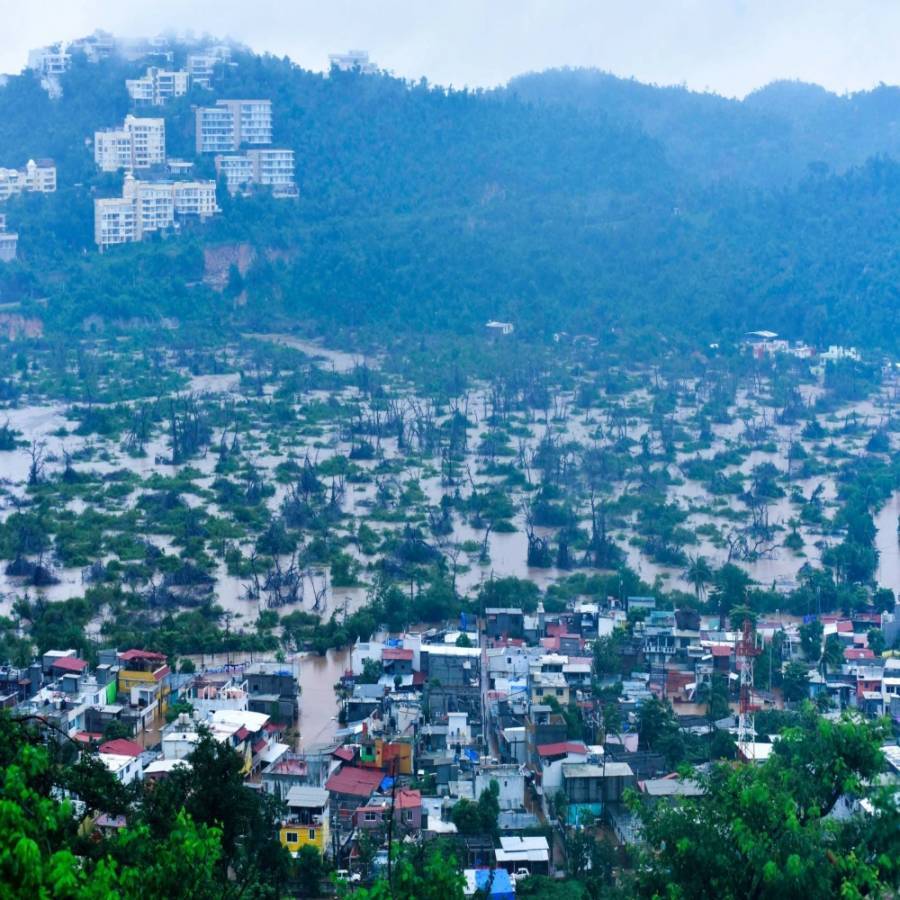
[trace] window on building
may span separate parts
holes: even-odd
[[[314,841],[316,837],[316,830],[314,829],[309,829],[308,832],[308,837],[310,841]]]
[[[365,812],[365,821],[370,822],[375,822],[377,819],[377,814],[374,812]]]
[[[290,832],[286,832],[286,839],[287,843],[297,843],[299,839],[299,836],[297,832],[293,832],[289,831]]]
[[[412,810],[408,809],[403,811],[403,817],[406,822],[412,821],[413,815]]]
[[[556,696],[562,696],[563,694],[563,689],[557,688],[556,691]]]

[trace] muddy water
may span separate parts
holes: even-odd
[[[338,702],[334,687],[350,665],[350,649],[329,650],[325,656],[308,653],[296,654],[288,657],[283,664],[293,667],[301,687],[300,710],[298,725],[299,737],[295,749],[302,749],[330,741],[338,728]],[[252,654],[238,653],[202,655],[196,654],[187,656],[199,667],[209,667],[240,666],[259,661],[275,662],[273,654]]]
[[[329,741],[339,726],[337,721],[338,709],[334,686],[350,666],[350,650],[329,650],[324,657],[313,654],[303,654],[298,657],[302,694],[299,727],[301,749]]]
[[[337,372],[350,372],[359,365],[364,363],[372,367],[377,366],[377,358],[373,357],[325,348],[315,341],[298,338],[294,336],[281,334],[250,334],[245,337],[261,340],[265,340],[298,350],[318,361],[324,361]]]
[[[875,518],[875,523],[878,530],[876,538],[876,545],[879,552],[879,562],[877,572],[877,581],[880,586],[892,589],[896,595],[900,596],[900,533],[898,533],[898,517],[900,517],[900,491],[897,491],[891,498]]]
[[[29,439],[48,439],[48,449],[57,452],[62,442],[70,452],[92,441],[109,459],[76,463],[76,468],[104,473],[123,466],[145,477],[160,468],[154,459],[167,455],[167,436],[158,433],[147,447],[147,455],[141,459],[128,458],[118,447],[88,437],[51,438],[53,430],[71,426],[61,405],[45,405],[9,411],[10,423]],[[565,574],[552,569],[528,569],[524,519],[520,512],[513,518],[518,530],[512,534],[492,533],[489,542],[490,561],[481,565],[477,553],[459,555],[458,563],[467,569],[458,575],[458,589],[472,594],[485,579],[509,575],[531,579],[543,588]],[[306,696],[313,701],[304,705],[303,739],[317,742],[333,732],[334,699],[332,689],[346,663],[339,653],[325,658],[304,658],[300,663]],[[253,431],[245,443],[246,455],[262,470],[270,473],[290,448],[300,458],[306,452],[321,461],[338,452],[347,455],[351,446],[339,440],[334,423],[325,423],[323,437],[315,442],[302,438],[296,446],[288,433],[276,436],[273,444],[263,432]],[[564,421],[541,421],[539,416],[520,417],[533,432],[523,443],[526,459],[548,430],[564,440],[576,440],[585,446],[593,442],[596,428],[603,425],[603,416],[583,421],[571,406]],[[767,559],[741,564],[753,578],[765,585],[791,580],[806,558],[815,561],[817,535],[801,527],[807,558],[799,557],[779,546]],[[878,516],[879,580],[900,593],[900,566],[896,530],[900,494],[896,495]],[[234,628],[246,627],[260,612],[260,603],[246,600],[245,579],[229,577],[220,566],[216,600],[236,618]],[[688,527],[715,523],[724,533],[730,523],[696,507],[710,506],[712,499],[701,485],[689,481],[670,490],[669,498],[691,511]],[[325,348],[313,342],[287,335],[258,335],[254,336],[296,348],[343,373],[366,360],[360,356]],[[632,566],[650,583],[658,575],[666,577],[668,586],[690,591],[680,570],[656,565],[628,542],[629,532],[617,536]],[[742,463],[727,470],[748,473],[755,464],[771,462],[784,471],[786,450],[793,438],[790,428],[775,426],[773,440],[780,450],[776,453],[753,452]],[[0,454],[0,478],[7,479],[12,493],[23,493],[29,460],[26,452]],[[484,391],[473,391],[467,409],[475,427],[469,432],[470,448],[476,448],[485,429],[490,404]],[[237,374],[194,376],[190,391],[225,395],[240,390]],[[628,397],[628,433],[635,439],[647,431],[646,410],[650,396],[642,388]],[[325,616],[336,610],[352,611],[365,601],[366,588],[329,589]],[[368,509],[361,503],[374,499],[375,484],[349,485],[343,508],[354,518],[366,519]],[[431,504],[438,503],[444,490],[438,477],[426,474],[414,463],[396,477],[398,483],[417,476]],[[716,426],[713,445],[700,455],[709,455],[741,439],[745,424],[736,418],[730,425]],[[83,593],[79,570],[60,573],[64,583],[45,592],[50,600],[60,600]],[[725,561],[725,552],[706,537],[688,551],[705,555],[716,565]],[[451,541],[481,543],[484,533],[458,520]],[[808,496],[821,479],[827,489],[823,498],[829,504],[835,497],[831,475],[796,483]],[[785,524],[795,511],[787,498],[772,505],[771,522]],[[210,453],[190,463],[207,477],[199,482],[207,488],[217,455]],[[376,441],[387,460],[404,456],[393,437]],[[0,576],[0,612],[6,611],[16,590]],[[857,406],[858,414],[877,419],[882,413],[875,404]],[[758,400],[742,391],[737,404],[758,408]],[[353,388],[341,393],[343,401],[364,400]],[[270,506],[277,510],[285,488],[280,484]],[[836,437],[835,443],[852,448],[855,438]],[[686,422],[695,412],[683,406],[678,413]],[[325,403],[332,397],[326,390],[312,393]],[[310,590],[298,608],[311,610]],[[480,459],[475,451],[468,458],[477,472]],[[359,461],[362,469],[374,469],[379,462]],[[61,457],[47,468],[49,473],[62,467]],[[0,519],[10,507],[0,498]],[[347,551],[364,563],[368,563],[350,546]],[[479,475],[479,486],[493,480]],[[465,484],[460,489],[465,498],[471,491]],[[380,531],[396,527],[375,523]],[[410,392],[408,401],[419,402]],[[426,467],[433,472],[433,459]],[[677,466],[670,473],[678,477]]]

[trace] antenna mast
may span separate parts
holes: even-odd
[[[752,698],[754,659],[761,652],[756,643],[753,625],[749,618],[745,618],[737,639],[735,651],[736,663],[740,680],[739,697],[738,746],[746,759],[747,755],[746,749],[749,742],[751,758],[755,756],[755,732],[753,712],[759,707],[753,704]]]

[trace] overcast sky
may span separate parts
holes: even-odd
[[[28,48],[89,33],[99,27],[124,36],[152,35],[167,29],[234,37],[258,51],[286,55],[308,68],[324,69],[328,53],[352,47],[368,49],[375,62],[398,75],[458,86],[494,86],[517,74],[557,66],[591,66],[661,84],[686,83],[689,87],[740,96],[776,78],[800,78],[840,92],[900,81],[900,54],[896,48],[900,25],[900,2],[893,0],[541,0],[207,0],[0,0],[0,72],[17,72],[25,64]]]

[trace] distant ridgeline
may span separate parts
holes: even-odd
[[[843,98],[802,84],[774,84],[739,102],[677,88],[657,88],[591,71],[558,71],[522,76],[500,91],[449,91],[358,68],[319,75],[282,60],[231,47],[226,62],[207,56],[202,75],[178,85],[156,107],[149,69],[163,52],[167,76],[191,68],[190,48],[174,44],[145,53],[73,54],[48,90],[39,72],[29,70],[0,87],[0,167],[51,157],[58,167],[56,193],[24,193],[3,203],[9,230],[18,234],[18,260],[0,264],[0,300],[38,309],[49,330],[79,326],[88,318],[115,323],[169,318],[259,326],[299,319],[370,334],[481,333],[490,318],[515,324],[516,340],[545,340],[557,332],[598,334],[612,327],[668,334],[695,342],[718,341],[761,327],[820,346],[832,343],[896,351],[900,345],[897,286],[900,278],[900,90],[887,87]],[[94,134],[103,129],[127,130],[129,114],[164,119],[168,169],[201,181],[218,180],[215,215],[178,224],[178,240],[148,232],[142,243],[96,251],[93,200],[123,196],[124,171],[95,163]],[[210,153],[197,154],[196,111],[222,112],[224,99],[271,101],[272,147],[268,157],[247,150],[218,166]],[[241,172],[294,164],[297,188],[280,197],[260,179],[250,190],[229,191]],[[205,270],[217,247],[236,261],[226,279]]]

